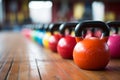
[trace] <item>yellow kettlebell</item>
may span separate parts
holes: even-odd
[[[42,41],[43,43],[43,45],[45,48],[49,48],[49,44],[48,41],[49,43],[49,38],[51,35],[51,33],[49,31],[49,27],[53,25],[54,24],[45,24],[44,27],[45,31],[46,31]]]
[[[51,33],[50,32],[46,32],[45,36],[43,38],[43,45],[45,48],[49,48],[49,43],[48,42],[49,38],[51,35]]]

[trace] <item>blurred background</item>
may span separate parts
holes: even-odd
[[[6,30],[21,29],[22,27],[22,25],[28,24],[45,23],[58,22],[75,21],[88,20],[92,20],[109,21],[120,20],[120,0],[0,0],[0,30]]]

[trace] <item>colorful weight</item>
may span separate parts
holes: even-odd
[[[43,46],[42,39],[43,41],[43,37],[45,34],[44,24],[40,26],[36,31],[35,41],[40,45]]]
[[[73,59],[76,65],[77,65],[81,68],[83,69],[96,70],[105,68],[108,63],[110,59],[109,49],[107,43],[108,38],[109,34],[109,28],[104,22],[98,21],[84,21],[80,23],[76,26],[75,30],[75,34],[77,43],[75,47],[74,46],[73,55]],[[88,27],[96,28],[97,28],[97,27],[102,29],[103,31],[102,33],[103,37],[101,36],[100,38],[94,37],[83,38],[83,33],[82,33],[85,28],[90,28]]]
[[[71,36],[70,33],[68,34],[69,35],[64,35],[66,34],[65,31],[67,28],[69,31],[70,32],[73,30],[71,29],[74,29],[77,24],[78,23],[64,23],[60,26],[59,30],[60,32],[63,36],[59,41],[57,46],[57,50],[61,57],[67,59],[72,59],[73,57],[73,49],[76,44],[75,37]]]
[[[21,31],[24,36],[29,39],[32,38],[30,36],[31,30],[29,29],[22,29],[22,31]]]
[[[111,29],[114,28],[115,32],[114,34],[110,35],[108,42],[107,42],[110,49],[110,54],[112,58],[120,58],[120,35],[118,33],[118,29],[120,26],[120,21],[114,21],[106,23],[108,24],[108,25]]]
[[[58,41],[61,40],[59,39],[63,37],[61,36],[63,35],[59,34],[58,30],[59,32],[59,26],[62,24],[60,23],[57,23],[53,24],[53,25],[49,27],[49,29],[52,35],[50,36],[49,41],[49,47],[53,52],[57,52],[57,47]],[[54,32],[58,31],[57,32],[57,33]]]
[[[44,27],[46,31],[42,41],[43,45],[45,48],[49,48],[49,39],[51,35],[50,30],[49,32],[49,27],[53,25],[52,23],[48,25],[45,25]]]

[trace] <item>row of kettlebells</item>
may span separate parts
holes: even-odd
[[[110,59],[110,57],[115,58],[120,58],[120,37],[118,33],[120,25],[120,22],[118,21],[110,22],[106,23],[101,21],[81,21],[83,22],[78,22],[60,23],[54,23],[47,25],[43,25],[43,27],[36,30],[25,29],[22,31],[26,37],[31,38],[46,48],[48,48],[54,52],[58,52],[62,57],[68,59],[73,58],[74,61],[76,65],[77,65],[81,68],[86,69],[92,69],[96,70],[97,69],[101,69],[105,68],[108,63]],[[115,31],[114,33],[109,36],[110,32],[112,32],[111,29],[114,29]]]

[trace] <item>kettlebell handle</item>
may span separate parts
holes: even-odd
[[[82,33],[85,28],[95,28],[93,27],[98,28],[102,29],[103,38],[104,37],[108,37],[109,35],[109,26],[105,23],[101,21],[84,21],[76,25],[75,30],[75,36],[82,39],[83,33]],[[76,40],[77,42],[79,41],[77,40]]]
[[[118,27],[120,27],[120,21],[109,21],[111,22],[107,22],[107,24],[111,29],[111,27],[115,29],[115,34],[118,34],[118,30],[119,32]]]
[[[53,24],[51,23],[49,24],[44,24],[43,26],[43,30],[47,31],[45,32],[49,31],[49,28],[50,24]]]
[[[52,23],[51,25],[50,23],[49,30],[51,33],[52,34],[54,34],[55,31],[59,31],[59,26],[60,28],[61,23]]]
[[[36,30],[44,30],[44,24],[37,24],[36,26]]]
[[[64,23],[60,25],[59,30],[60,34],[65,35],[65,30],[68,29],[71,34],[71,32],[74,28],[75,30],[75,28],[78,23],[76,22],[67,22],[69,23]]]

